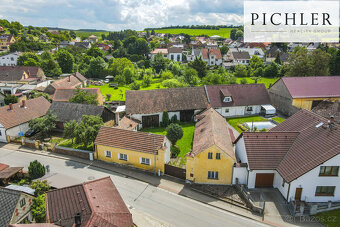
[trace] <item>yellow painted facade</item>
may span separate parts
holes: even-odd
[[[340,97],[336,97],[334,98],[297,98],[293,99],[293,101],[292,105],[297,107],[300,108],[310,110],[312,109],[312,105],[313,101],[324,101],[322,100],[336,101],[336,100],[340,101]]]
[[[187,157],[186,170],[186,179],[191,181],[195,183],[216,184],[223,184],[227,185],[232,183],[232,175],[233,167],[235,160],[224,152],[219,148],[215,145],[214,145],[197,155],[193,157]],[[218,172],[218,179],[208,179],[208,171],[213,171]],[[208,152],[214,153],[212,155],[212,159],[208,159]],[[216,159],[216,153],[220,153],[220,160]]]
[[[131,166],[145,170],[154,171],[155,166],[155,162],[156,162],[156,170],[158,173],[159,169],[162,173],[164,173],[165,155],[165,150],[159,149],[157,155],[130,150],[116,148],[107,146],[99,145],[97,144],[95,147],[95,159],[102,160],[102,161],[118,163],[119,164]],[[142,164],[141,162],[141,158],[146,158],[150,160],[150,165]],[[127,156],[127,160],[120,160],[119,158],[119,154],[126,154]],[[106,151],[110,151],[111,153],[111,158],[106,156]],[[156,160],[155,161],[155,156],[156,156]]]

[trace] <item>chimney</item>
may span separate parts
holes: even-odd
[[[329,129],[330,129],[331,131],[334,126],[334,116],[332,115],[331,114],[330,119],[328,122]]]
[[[68,82],[70,82],[70,76],[72,75],[69,75],[68,78]]]
[[[79,213],[77,213],[74,218],[75,224],[76,227],[79,227],[81,224],[81,214]]]
[[[22,100],[22,106],[20,107],[26,108],[26,100]]]
[[[13,110],[13,104],[11,102],[9,105],[9,110]]]

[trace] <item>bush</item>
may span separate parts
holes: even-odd
[[[240,81],[241,84],[247,84],[247,80],[244,78],[243,77]]]
[[[48,183],[47,180],[39,181],[41,180],[35,180],[37,181],[33,181],[30,186],[33,189],[35,189],[35,196],[39,196],[45,194],[45,192],[49,191],[51,187]]]
[[[171,117],[171,121],[169,122],[174,123],[179,123],[178,118],[177,120],[177,115],[174,115]]]
[[[167,127],[170,123],[169,116],[167,111],[164,111],[162,116],[162,120],[161,125],[163,127]]]
[[[22,179],[21,179],[19,183],[18,183],[20,186],[29,184],[30,180],[26,178]]]
[[[171,146],[171,158],[177,158],[178,154],[179,156],[180,150],[177,146]]]
[[[140,90],[140,84],[136,82],[134,82],[130,84],[131,91],[132,90]]]
[[[45,168],[41,163],[36,160],[32,162],[30,162],[30,164],[28,168],[28,172],[31,179],[36,179],[41,177],[45,175]]]
[[[4,101],[6,105],[13,104],[18,102],[18,98],[16,96],[12,95],[7,95],[4,100]]]
[[[45,213],[45,194],[43,194],[39,196],[38,197],[33,199],[33,202],[31,208],[32,215],[34,219],[37,223],[44,223],[46,218]]]
[[[167,138],[169,139],[173,146],[177,144],[175,143],[183,137],[183,131],[182,127],[178,124],[171,123],[166,129],[167,134],[166,135]]]

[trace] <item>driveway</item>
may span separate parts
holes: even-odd
[[[315,221],[311,221],[307,218],[301,217],[292,217],[288,209],[288,205],[282,195],[277,189],[271,188],[261,188],[249,190],[253,199],[255,200],[255,202],[265,201],[265,205],[264,222],[278,226],[299,226],[318,227],[324,226],[319,223]]]

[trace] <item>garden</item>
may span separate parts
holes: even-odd
[[[253,121],[253,123],[266,122],[270,122],[269,118],[264,118],[260,116],[250,116],[248,117],[229,118],[227,118],[227,122],[234,128],[239,132],[242,133],[243,131],[247,131],[253,129],[253,131],[257,131],[257,127],[255,126],[258,124],[251,124]],[[280,117],[276,117],[272,119],[278,123],[280,123],[284,121],[284,119]],[[267,129],[258,129],[261,131],[267,131]],[[245,124],[247,123],[250,123],[250,125]]]

